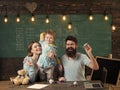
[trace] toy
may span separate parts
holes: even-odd
[[[21,85],[22,84],[23,85],[28,84],[30,79],[27,75],[27,71],[23,69],[17,71],[18,75],[14,78],[10,78],[10,81],[16,85]]]

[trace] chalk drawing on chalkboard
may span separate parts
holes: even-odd
[[[16,28],[16,51],[24,51],[24,33],[23,28]]]

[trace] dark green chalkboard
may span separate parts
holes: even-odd
[[[55,42],[58,48],[58,53],[61,57],[62,54],[64,54],[65,48],[64,41],[67,35],[73,35],[77,37],[79,46],[78,44],[79,51],[85,53],[82,47],[84,43],[88,42],[92,47],[93,48],[93,52],[95,56],[106,56],[111,53],[111,15],[109,15],[109,20],[104,22],[103,15],[94,15],[94,19],[93,21],[89,21],[88,19],[88,15],[67,15],[67,21],[62,21],[62,16],[60,15],[51,15],[49,16],[50,20],[51,20],[49,24],[47,24],[44,22],[45,18],[45,15],[38,15],[36,16],[36,20],[35,22],[31,22],[30,20],[30,16],[26,15],[22,15],[21,18],[21,22],[16,24],[15,19],[16,16],[9,16],[9,21],[8,23],[4,23],[3,20],[3,16],[0,16],[0,57],[23,57],[26,55],[26,51],[28,43],[33,40],[35,40],[39,41],[39,35],[40,33],[49,29],[53,29],[55,30],[57,35],[56,38]],[[72,30],[68,30],[67,27],[67,25],[69,21],[71,21],[73,26]]]

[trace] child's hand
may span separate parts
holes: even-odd
[[[52,52],[48,52],[48,57],[52,59],[54,58],[54,52],[50,51]]]
[[[41,32],[43,33],[40,33],[40,41],[43,41],[45,38],[45,32]]]

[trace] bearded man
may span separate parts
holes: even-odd
[[[92,53],[92,49],[89,44],[88,44],[84,46],[84,50],[86,51],[87,55],[79,52],[77,52],[77,46],[78,48],[77,44],[77,40],[76,37],[72,36],[68,36],[65,41],[66,47],[66,54],[63,55],[62,58],[61,58],[64,70],[64,78],[62,78],[62,81],[84,81],[86,80],[85,75],[85,66],[87,66],[92,69],[94,70],[98,70],[99,68],[98,64]]]

